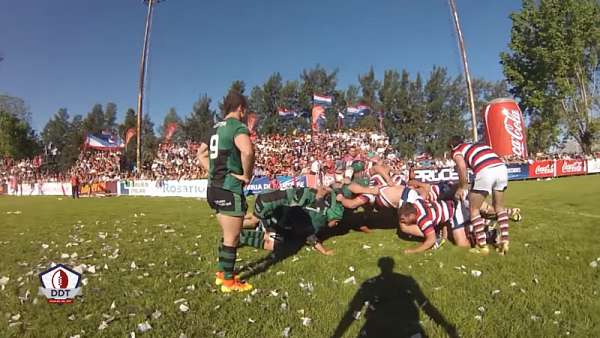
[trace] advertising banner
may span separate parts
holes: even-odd
[[[508,175],[508,179],[511,180],[524,180],[528,178],[529,176],[529,165],[527,164],[507,164]]]
[[[307,185],[307,180],[305,176],[296,177],[288,176],[277,176],[277,179],[279,183],[281,191],[282,190],[297,187],[306,187]]]
[[[260,193],[264,190],[266,190],[270,189],[271,184],[269,178],[265,176],[254,176],[251,181],[249,185],[246,186],[244,190],[246,195],[251,194],[255,195]]]
[[[560,160],[556,161],[556,176],[582,175],[586,174],[586,161],[578,159],[579,160]]]
[[[175,180],[157,181],[144,180],[130,181],[119,181],[118,188],[119,195],[140,196],[165,197],[187,197],[206,198],[207,194],[207,180],[203,179],[204,180],[183,180],[179,181]]]
[[[85,184],[80,187],[80,195],[112,194],[117,194],[117,182],[112,181],[110,182],[100,182],[91,184]]]
[[[458,181],[459,179],[458,174],[453,167],[445,167],[447,168],[429,169],[415,169],[415,179],[422,182],[431,183],[435,183],[443,181]]]
[[[545,178],[552,177],[556,176],[556,164],[554,160],[543,160],[541,161],[534,161],[529,164],[529,178]]]
[[[600,173],[600,159],[595,159],[591,160],[588,160],[587,163],[587,173]]]
[[[19,190],[15,191],[9,191],[9,194],[13,195],[26,196],[41,196],[45,195],[58,196],[65,196],[70,195],[71,191],[71,184],[69,183],[51,182],[38,184],[37,183],[32,186],[31,184],[23,184],[19,185]]]
[[[514,156],[520,158],[527,158],[526,138],[525,125],[522,114],[518,105],[513,99],[494,99],[485,108],[483,115],[486,130],[485,134],[486,142],[499,156]]]

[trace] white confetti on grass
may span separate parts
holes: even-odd
[[[98,327],[98,330],[101,331],[106,329],[107,327],[108,329],[108,323],[106,321],[102,321]]]
[[[481,276],[482,274],[482,272],[478,270],[471,270],[471,274],[472,276],[477,278]]]
[[[137,329],[140,333],[143,333],[148,331],[152,329],[152,326],[146,320],[145,322],[138,324]]]
[[[354,276],[352,276],[348,278],[343,281],[344,284],[348,284],[350,283],[354,285],[356,284],[356,280]]]
[[[596,261],[592,261],[589,265],[590,267],[595,269],[596,268],[598,267],[598,262]]]
[[[187,304],[188,303],[183,303],[179,305],[179,310],[184,313],[188,312],[190,308],[189,307]]]
[[[302,323],[303,326],[307,326],[307,327],[311,325],[312,321],[312,319],[308,317],[301,317]]]
[[[286,327],[282,332],[282,337],[289,337],[289,336],[291,329],[290,327]]]
[[[363,243],[362,249],[368,250],[366,249],[371,249],[371,246],[364,244]]]

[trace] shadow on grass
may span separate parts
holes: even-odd
[[[419,310],[423,311],[438,325],[443,328],[449,337],[458,337],[457,331],[453,325],[447,322],[445,318],[425,296],[417,283],[412,277],[393,272],[395,261],[390,257],[383,257],[378,260],[378,265],[381,270],[380,274],[365,281],[361,286],[351,301],[346,312],[334,332],[332,338],[342,337],[355,320],[355,316],[359,311],[364,314],[366,321],[358,336],[359,337],[395,338],[408,337],[427,337],[419,321]]]

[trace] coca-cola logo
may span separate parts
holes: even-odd
[[[575,173],[583,171],[583,163],[579,161],[577,161],[570,163],[565,161],[562,166],[562,171],[566,173]]]
[[[524,147],[523,143],[524,137],[522,121],[520,112],[517,110],[510,110],[503,107],[502,112],[504,116],[504,127],[506,131],[511,137],[511,145],[513,154],[523,158],[524,152]]]
[[[535,173],[536,175],[553,174],[553,164],[547,163],[549,164],[542,165],[538,165],[535,169]]]

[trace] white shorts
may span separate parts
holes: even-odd
[[[494,167],[489,167],[484,169],[477,174],[474,181],[472,190],[477,191],[487,192],[489,195],[493,190],[498,191],[503,191],[507,188],[508,180],[508,174],[506,165],[502,164]]]

